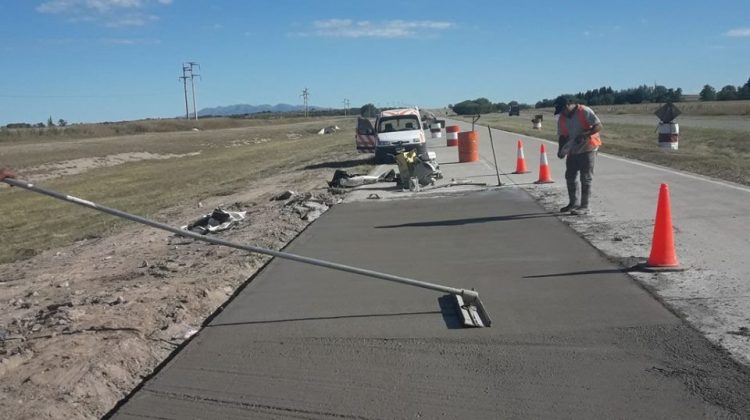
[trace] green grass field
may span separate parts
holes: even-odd
[[[354,145],[353,134],[356,119],[341,118],[252,121],[243,127],[204,129],[217,121],[206,121],[203,131],[162,132],[112,137],[82,139],[23,136],[10,141],[0,142],[0,165],[15,167],[23,180],[24,170],[48,163],[98,157],[130,152],[187,155],[163,160],[143,160],[89,170],[79,174],[50,179],[41,183],[44,187],[87,199],[111,207],[147,217],[151,217],[163,210],[188,203],[192,205],[202,198],[219,196],[249,189],[269,175],[281,172],[303,171],[307,167],[321,165],[332,173],[341,162],[349,163],[341,167],[354,171],[367,171],[369,155],[357,155]],[[35,254],[39,251],[68,244],[83,238],[101,236],[118,230],[124,222],[106,215],[26,191],[0,184],[0,229],[2,236],[0,243],[0,264]],[[337,125],[342,129],[333,135],[318,135],[317,131],[327,125]]]

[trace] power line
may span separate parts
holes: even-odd
[[[345,109],[345,116],[349,115],[348,114],[349,107],[350,103],[349,99],[344,98],[343,102]]]
[[[188,64],[190,71],[191,86],[192,94],[193,105],[194,115],[194,119],[197,120],[198,118],[198,114],[196,104],[196,97],[194,81],[194,77],[196,76],[200,77],[200,74],[195,74],[194,67],[200,68],[199,63],[195,62],[188,62]]]
[[[184,63],[183,62],[182,69],[182,73],[183,75],[178,78],[178,80],[182,79],[183,84],[185,105],[186,119],[189,119],[189,109],[187,91],[187,79],[190,77],[186,75],[190,67],[186,67]]]
[[[191,87],[193,110],[194,119],[197,120],[198,116],[196,104],[196,99],[194,79],[196,76],[200,77],[200,74],[195,74],[195,68],[201,69],[199,63],[195,62],[186,62],[182,64],[182,75],[177,79],[182,80],[183,84],[185,105],[186,115],[186,119],[190,119],[190,113],[188,99],[187,80],[190,79]]]
[[[299,96],[303,97],[304,101],[305,118],[306,117],[308,117],[308,104],[309,92],[308,88],[304,88],[304,89],[301,95]]]

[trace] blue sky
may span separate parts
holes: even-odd
[[[198,108],[238,104],[302,103],[301,91],[308,87],[312,106],[341,107],[346,98],[354,108],[370,102],[380,106],[414,105],[439,108],[466,99],[485,97],[495,102],[516,100],[531,103],[565,92],[574,92],[607,85],[617,89],[657,83],[696,94],[706,82],[716,87],[744,84],[750,76],[750,2],[746,0],[684,1],[546,1],[453,1],[257,0],[0,0],[0,124],[64,119],[70,122],[96,122],[179,116],[185,112],[181,77],[183,61],[199,62],[201,79],[196,79]]]

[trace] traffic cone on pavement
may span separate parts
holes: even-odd
[[[526,166],[524,154],[522,141],[519,139],[517,143],[517,164],[516,169],[512,174],[520,174],[529,173]]]
[[[547,158],[546,153],[545,146],[546,145],[542,144],[540,150],[540,160],[539,179],[535,183],[539,184],[544,183],[552,183],[554,182],[551,177],[549,164]]]
[[[679,266],[678,260],[675,251],[673,235],[673,228],[671,218],[671,209],[668,184],[661,184],[659,193],[656,217],[653,236],[651,252],[646,264],[647,268],[674,268]]]

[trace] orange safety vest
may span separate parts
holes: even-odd
[[[586,121],[585,113],[583,107],[579,105],[576,112],[580,124],[584,130],[588,130],[593,126]],[[563,113],[558,120],[559,122],[560,132],[562,136],[568,136],[569,134],[566,121],[567,117]],[[599,133],[595,133],[590,136],[589,144],[592,149],[597,148],[602,144]]]

